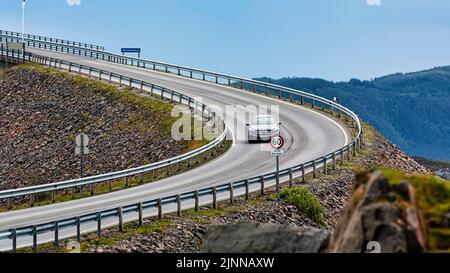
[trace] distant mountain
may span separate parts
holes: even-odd
[[[384,135],[404,150],[411,155],[426,157],[433,159],[450,161],[450,66],[446,66],[408,74],[399,73],[378,78],[371,81],[362,81],[354,78],[348,82],[332,82],[321,79],[301,78],[284,78],[276,80],[268,78],[256,79],[313,93],[330,99],[336,96],[342,104],[353,110],[363,119],[375,127]]]

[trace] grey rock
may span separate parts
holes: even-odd
[[[233,225],[214,225],[209,227],[208,233],[204,244],[201,251],[205,253],[316,253],[320,252],[326,248],[331,232],[314,228],[309,228],[299,229],[283,225],[267,224],[263,224],[255,222],[240,222]]]

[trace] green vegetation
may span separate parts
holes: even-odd
[[[429,247],[433,250],[443,250],[450,251],[450,229],[448,225],[448,215],[450,212],[450,183],[447,181],[434,176],[414,175],[405,175],[397,171],[391,170],[383,170],[383,174],[388,178],[391,183],[400,183],[406,181],[410,182],[414,189],[418,207],[421,211],[424,218],[428,236]]]
[[[281,197],[288,203],[294,205],[303,213],[304,213],[314,221],[320,225],[324,225],[323,209],[318,199],[310,190],[308,186],[299,186],[301,187],[287,188],[283,189],[281,193]]]
[[[119,232],[117,228],[111,230],[115,230],[114,234],[110,236],[104,237],[97,237],[92,240],[88,240],[81,243],[81,252],[87,252],[88,248],[94,246],[103,246],[112,245],[116,243],[125,239],[129,238],[134,235],[154,233],[161,233],[172,224],[172,221],[168,219],[159,219],[161,220],[156,220],[149,223],[144,224],[143,226],[139,227],[134,224],[128,224],[124,226],[124,232]]]
[[[354,78],[348,82],[332,82],[320,79],[302,78],[284,78],[276,80],[268,78],[261,78],[260,80],[296,89],[302,90],[331,99],[336,96],[342,104],[351,109],[375,127],[386,137],[398,145],[409,154],[422,156],[450,161],[450,114],[450,66],[446,66],[408,74],[396,74],[374,79],[370,81],[361,81]]]

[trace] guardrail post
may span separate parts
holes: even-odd
[[[162,200],[160,197],[157,202],[158,206],[158,218],[161,219],[163,218],[162,205]]]
[[[177,216],[180,217],[182,216],[181,209],[181,196],[179,194],[176,196],[177,208]]]
[[[323,159],[324,170],[324,174],[327,175],[328,173],[328,171],[327,160],[326,155]]]
[[[230,196],[230,204],[234,204],[234,192],[233,183],[231,183],[229,184]]]
[[[32,253],[36,254],[38,252],[37,239],[37,230],[36,226],[33,226],[32,229],[33,242],[32,247]]]
[[[355,141],[353,144],[353,157],[356,157],[357,155],[357,144]]]
[[[35,195],[34,194],[30,194],[30,207],[34,207],[35,199]]]
[[[141,173],[139,176],[139,184],[143,184],[144,182],[144,174]]]
[[[101,212],[97,213],[97,236],[100,237],[101,237],[102,224],[101,217]]]
[[[166,176],[169,176],[170,174],[170,166],[169,164],[166,168]]]
[[[11,237],[12,241],[12,253],[16,253],[17,251],[17,233],[16,229],[14,229],[10,232],[12,233]]]
[[[199,191],[196,191],[195,194],[195,211],[198,212],[199,212]]]
[[[158,170],[154,169],[153,172],[153,179],[156,179],[157,177],[156,171]]]
[[[90,189],[90,195],[93,196],[95,195],[95,189],[94,185],[91,184],[89,185]]]
[[[54,224],[54,246],[58,248],[59,246],[59,223],[56,221]]]
[[[303,164],[301,165],[302,179],[302,183],[304,184],[306,180],[305,171],[305,165]]]
[[[332,167],[334,172],[336,169],[336,154],[334,151],[332,156],[333,164],[332,162],[333,165]]]
[[[107,181],[108,187],[108,191],[111,192],[112,190],[112,184],[111,180],[109,180]]]
[[[214,187],[212,188],[213,198],[213,209],[216,209],[217,207],[217,191],[216,187]]]
[[[313,160],[313,178],[316,178],[317,177],[317,173],[316,160]]]
[[[76,187],[72,187],[72,199],[75,199],[76,191]]]
[[[314,110],[315,106],[315,100],[312,100],[312,107]]]
[[[190,78],[192,79],[193,78],[193,74],[191,70],[190,72]]]
[[[360,139],[361,149],[363,145],[364,147],[364,139],[365,141],[364,136],[364,130],[365,129],[361,128],[361,132]]]
[[[344,166],[344,162],[345,158],[344,155],[344,151],[342,148],[340,151],[340,164],[342,168]]]
[[[139,203],[138,206],[138,218],[139,226],[143,226],[143,203]]]
[[[352,157],[351,144],[348,146],[347,147],[347,152],[348,160],[351,161],[352,159]]]
[[[289,187],[292,188],[293,186],[293,173],[292,169],[293,168],[289,169]]]
[[[245,200],[249,201],[248,200],[250,199],[249,192],[249,180],[246,180],[245,183]]]
[[[54,203],[56,202],[56,191],[52,191],[51,194],[51,202]]]
[[[117,213],[119,222],[119,231],[122,232],[124,231],[123,218],[123,209],[124,208],[120,207],[117,209]]]
[[[127,177],[129,176],[125,177],[125,187],[128,188],[129,186],[129,177]]]
[[[261,195],[264,195],[265,193],[265,183],[264,176],[262,176],[260,177],[261,189]]]
[[[80,217],[77,217],[76,220],[77,236],[76,234],[77,242],[80,243],[81,241],[81,228]]]

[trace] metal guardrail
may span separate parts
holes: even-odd
[[[0,232],[0,240],[10,239],[12,243],[12,248],[15,252],[18,236],[33,236],[33,250],[37,251],[37,235],[50,232],[55,232],[55,243],[58,243],[58,229],[77,226],[77,239],[80,240],[80,226],[83,224],[96,222],[99,236],[102,229],[102,221],[113,218],[118,219],[119,225],[123,225],[123,214],[136,214],[140,224],[142,223],[142,210],[152,208],[157,208],[159,218],[163,213],[163,205],[176,204],[178,215],[183,210],[182,201],[187,200],[194,201],[196,211],[200,206],[199,201],[202,196],[210,196],[207,203],[216,206],[218,193],[228,193],[232,202],[235,196],[244,195],[248,200],[250,192],[255,191],[255,185],[259,186],[263,194],[268,181],[274,180],[278,175],[282,179],[286,178],[292,187],[293,176],[299,176],[304,181],[307,174],[312,172],[315,178],[319,169],[322,168],[326,174],[331,164],[334,170],[339,160],[341,167],[346,159],[351,160],[362,147],[363,137],[361,123],[357,115],[347,108],[321,97],[297,90],[271,84],[227,75],[153,61],[128,57],[110,53],[87,50],[80,48],[76,49],[70,48],[72,53],[118,63],[135,65],[146,69],[150,63],[152,70],[161,70],[157,67],[162,67],[163,72],[169,73],[171,69],[175,69],[177,75],[183,76],[182,71],[188,72],[188,77],[195,79],[194,74],[200,74],[200,80],[208,81],[207,77],[213,77],[213,83],[220,84],[220,79],[225,79],[225,85],[237,87],[252,92],[269,94],[277,94],[279,99],[287,99],[294,103],[307,106],[308,99],[313,109],[318,101],[323,109],[329,107],[333,116],[336,110],[339,117],[343,114],[351,118],[357,129],[356,137],[349,144],[342,148],[317,159],[282,170],[278,173],[274,172],[251,178],[215,187],[210,187],[194,191],[166,197],[145,202],[84,215],[30,227],[23,227],[11,230]],[[45,48],[60,51],[52,44],[45,43],[41,48]],[[68,48],[61,47],[61,51],[70,53]],[[236,190],[244,190],[242,194],[235,195]],[[52,58],[44,57],[48,60]]]
[[[47,66],[61,69],[65,69],[71,72],[76,72],[118,83],[121,85],[125,84],[130,87],[156,94],[175,103],[184,104],[195,109],[203,116],[216,119],[217,125],[222,132],[211,142],[195,150],[185,154],[159,162],[140,167],[130,169],[112,173],[60,182],[10,190],[0,191],[0,201],[6,199],[17,198],[40,193],[52,192],[102,183],[107,181],[116,180],[141,175],[141,180],[143,175],[152,171],[168,167],[185,161],[202,154],[222,144],[226,137],[225,125],[223,119],[205,105],[197,101],[190,97],[169,89],[143,81],[124,76],[103,70],[70,62],[29,53],[24,55],[16,52],[10,52],[11,57],[15,57],[20,61],[26,60]],[[0,57],[4,57],[3,50]]]
[[[76,42],[62,39],[48,37],[44,36],[28,34],[24,34],[24,38],[25,40],[36,41],[48,42],[62,45],[73,46],[92,49],[100,50],[102,51],[106,49],[102,46],[101,46],[85,43]],[[22,38],[22,34],[18,32],[9,31],[5,30],[0,30],[0,36],[9,37],[13,37],[21,39]]]

